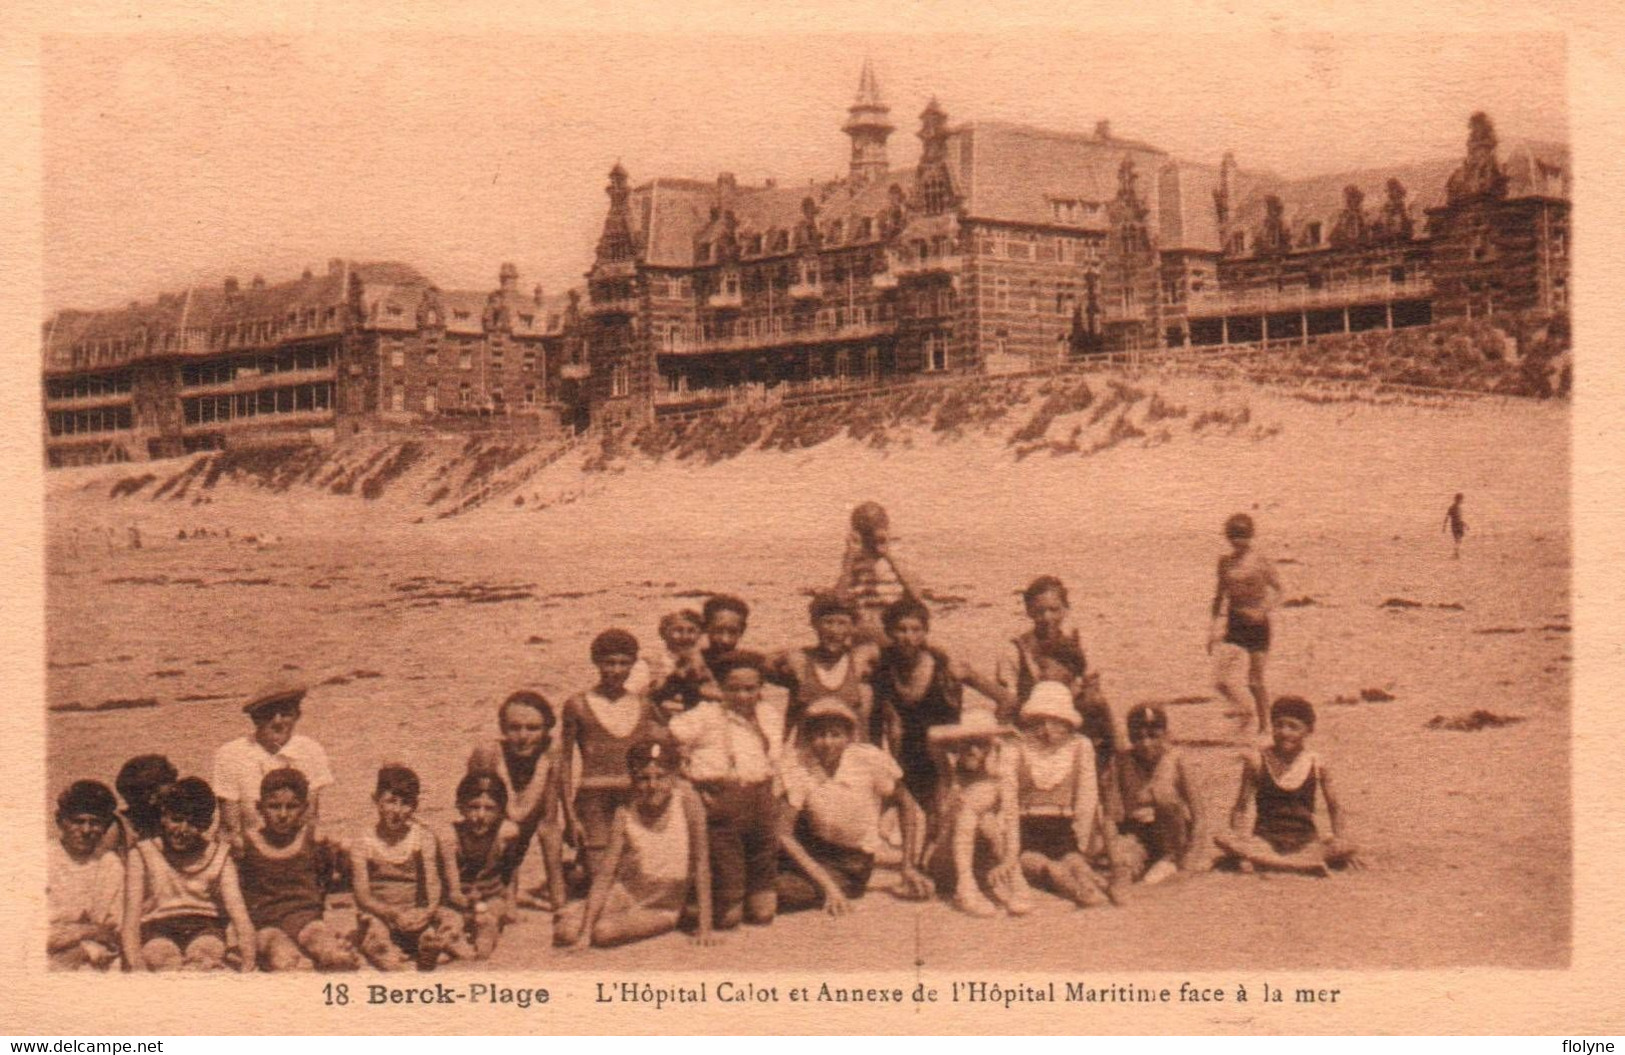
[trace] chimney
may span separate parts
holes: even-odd
[[[517,292],[517,285],[518,271],[516,265],[509,263],[502,263],[499,272],[500,289],[506,293]]]
[[[768,189],[772,189],[776,188],[777,184],[776,178],[770,176],[766,178],[765,185]]]
[[[228,276],[224,281],[223,287],[226,294],[231,295],[237,294],[239,290],[239,284],[236,276]]]
[[[256,274],[251,281],[251,288],[256,291],[265,289],[265,281],[262,275]]]
[[[535,304],[539,306],[543,303],[544,297],[544,292],[542,284],[538,284],[534,287],[533,294],[533,299]]]
[[[330,258],[328,262],[328,275],[335,275],[341,274],[344,268],[344,261],[340,258]]]
[[[1106,119],[1101,119],[1096,123],[1094,135],[1098,140],[1109,140],[1112,138],[1110,121]]]
[[[717,182],[719,189],[725,194],[730,195],[737,190],[737,181],[733,172],[721,172],[717,178]]]

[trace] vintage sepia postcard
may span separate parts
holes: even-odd
[[[19,156],[37,157],[14,260],[39,293],[18,299],[6,379],[7,465],[19,519],[5,781],[8,1033],[1206,1033],[1619,1032],[1618,775],[1602,760],[1622,730],[1605,687],[1617,673],[1617,377],[1603,302],[1619,276],[1618,170],[1603,30],[1540,11],[1330,19],[1161,7],[1161,20],[923,6],[889,13],[711,4],[685,12],[498,11],[410,19],[364,7],[350,20],[214,12],[36,14],[6,56]]]

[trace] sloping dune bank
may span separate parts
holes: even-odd
[[[132,494],[110,495],[132,466],[52,473],[49,483],[49,784],[111,775],[126,755],[163,749],[184,772],[206,773],[213,746],[246,730],[238,699],[269,676],[300,676],[314,685],[302,729],[326,744],[341,779],[327,812],[342,829],[367,823],[372,772],[382,761],[408,760],[425,778],[424,819],[442,823],[468,744],[491,731],[496,701],[524,684],[558,699],[591,680],[585,644],[603,626],[626,625],[652,645],[657,616],[715,591],[739,592],[756,606],[747,641],[773,648],[805,637],[803,590],[833,580],[849,507],[871,497],[889,507],[900,545],[935,598],[934,640],[984,667],[1022,623],[1018,589],[1040,572],[1065,578],[1090,657],[1118,714],[1139,701],[1183,701],[1170,709],[1213,819],[1227,814],[1244,737],[1210,697],[1211,664],[1202,647],[1223,517],[1244,509],[1259,519],[1261,544],[1278,560],[1289,603],[1279,616],[1271,687],[1308,696],[1321,712],[1316,747],[1335,765],[1352,828],[1374,867],[1329,881],[1195,875],[1146,892],[1125,909],[1079,912],[1052,902],[1027,920],[966,920],[941,903],[915,907],[874,892],[853,922],[791,918],[700,951],[675,938],[588,956],[596,967],[787,968],[838,961],[854,969],[1009,965],[1037,969],[1551,966],[1567,963],[1570,927],[1568,407],[1506,399],[1350,398],[1177,377],[1099,378],[993,386],[954,407],[949,388],[910,407],[797,410],[596,440],[524,475],[522,483],[458,516],[439,518],[433,475],[462,448],[423,452],[370,497],[297,482],[279,491],[252,474],[227,475],[179,500],[151,495],[182,463],[141,467],[159,477]],[[552,962],[543,919],[532,915],[507,934],[498,965]],[[1439,527],[1455,492],[1465,492],[1470,533],[1458,562]],[[1479,709],[1520,721],[1470,732],[1439,727]]]

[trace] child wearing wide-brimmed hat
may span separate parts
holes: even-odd
[[[1098,784],[1093,746],[1081,732],[1082,722],[1068,685],[1053,681],[1040,681],[1033,686],[1018,716],[1023,735],[1012,744],[1008,759],[1015,772],[1019,807],[1020,862],[1023,873],[1032,884],[1086,907],[1105,902],[1104,885],[1083,856],[1098,823]]]
[[[1019,802],[1014,772],[1001,756],[1001,745],[1015,730],[999,723],[991,712],[979,709],[965,712],[957,723],[932,727],[926,735],[933,754],[939,757],[938,769],[942,782],[933,848],[927,851],[928,864],[940,889],[952,891],[955,906],[973,916],[996,916],[999,904],[1015,916],[1032,910],[1031,892],[1019,864]],[[994,900],[990,901],[982,888],[984,883]]]

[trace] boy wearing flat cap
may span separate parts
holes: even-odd
[[[275,685],[255,694],[242,708],[255,727],[250,735],[224,743],[215,753],[212,785],[221,804],[222,833],[238,855],[242,852],[244,828],[255,824],[262,780],[267,773],[279,768],[293,768],[304,774],[308,787],[307,825],[316,829],[321,791],[335,783],[326,752],[317,741],[295,732],[307,688],[300,685]]]
[[[1115,901],[1132,880],[1155,886],[1184,868],[1190,870],[1201,864],[1193,834],[1202,824],[1200,800],[1188,775],[1182,754],[1168,745],[1168,717],[1162,707],[1145,703],[1130,711],[1126,720],[1130,749],[1116,754],[1105,782],[1105,814],[1110,826],[1107,843],[1112,865],[1111,893]]]

